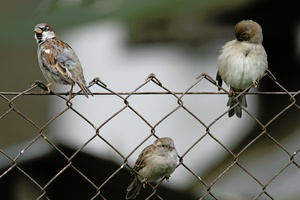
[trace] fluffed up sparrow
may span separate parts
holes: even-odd
[[[34,28],[35,35],[34,35],[38,45],[37,54],[38,58],[38,62],[42,72],[45,78],[48,82],[47,86],[48,90],[47,92],[50,92],[50,87],[54,82],[57,83],[67,85],[71,85],[69,96],[71,99],[72,91],[73,87],[75,83],[80,87],[86,97],[90,94],[90,95],[94,95],[92,93],[86,85],[86,82],[83,74],[83,70],[80,62],[76,54],[73,50],[69,45],[58,38],[53,28],[49,25],[45,23],[39,23]]]
[[[228,114],[231,118],[235,113],[237,117],[241,118],[242,114],[242,110],[241,106],[247,107],[246,99],[244,94],[239,96],[234,92],[242,92],[253,84],[256,88],[259,81],[263,76],[268,67],[267,55],[263,46],[262,45],[263,37],[262,30],[261,26],[257,23],[251,20],[244,20],[237,23],[235,27],[235,35],[236,39],[228,42],[222,47],[221,52],[217,60],[218,62],[218,70],[216,78],[217,82],[220,87],[222,86],[222,79],[230,88],[229,95],[229,99],[226,105],[230,107],[230,109]],[[233,107],[238,101],[238,105],[233,108]]]
[[[170,176],[174,171],[177,164],[177,152],[174,143],[172,139],[167,137],[163,137],[158,139],[152,144],[146,147],[140,154],[134,165],[132,175],[134,175],[134,179],[127,189],[126,199],[133,199],[139,194],[142,184],[145,188],[145,184],[149,182],[153,182],[165,176],[168,181]],[[138,174],[134,173],[135,170]]]

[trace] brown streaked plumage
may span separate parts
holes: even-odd
[[[69,95],[70,99],[72,95],[72,90],[75,83],[80,87],[86,97],[88,97],[89,94],[93,96],[93,94],[86,85],[86,82],[83,74],[83,70],[80,62],[76,54],[70,46],[66,43],[61,40],[57,37],[53,28],[49,25],[45,23],[41,23],[36,25],[34,29],[35,34],[35,38],[38,44],[38,48],[37,52],[38,56],[38,62],[40,66],[42,72],[44,76],[48,82],[47,87],[50,93],[50,87],[53,83],[57,83],[67,85],[71,85],[71,89]]]
[[[139,194],[141,186],[149,182],[154,182],[160,178],[165,177],[168,181],[170,176],[174,171],[176,167],[177,163],[177,154],[174,143],[172,139],[168,137],[164,137],[158,139],[152,144],[143,149],[143,150],[138,157],[133,168],[133,173],[134,179],[130,185],[128,186],[127,191],[126,199],[133,199]]]

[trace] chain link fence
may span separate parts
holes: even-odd
[[[300,142],[293,148],[286,147],[282,140],[275,137],[273,132],[269,132],[269,127],[284,119],[283,115],[292,109],[299,118],[300,114],[300,105],[296,100],[300,95],[300,91],[288,91],[276,80],[272,74],[268,71],[263,78],[271,81],[279,90],[274,92],[245,92],[247,96],[254,95],[262,97],[269,95],[283,96],[285,104],[270,119],[262,121],[247,109],[243,108],[243,116],[249,116],[257,125],[256,134],[243,142],[234,150],[216,136],[213,130],[216,124],[221,120],[233,120],[227,116],[229,110],[221,111],[215,119],[207,123],[190,108],[185,105],[185,97],[210,96],[217,98],[221,95],[228,95],[228,90],[222,87],[219,93],[215,79],[204,73],[199,76],[194,83],[183,92],[173,92],[162,84],[163,80],[159,80],[154,74],[150,74],[148,78],[134,90],[130,92],[115,92],[98,78],[90,82],[89,87],[93,90],[99,88],[105,92],[94,92],[94,99],[99,99],[105,96],[115,96],[124,105],[112,114],[103,123],[95,124],[77,108],[73,101],[82,94],[78,92],[68,101],[67,93],[58,93],[42,94],[35,91],[40,88],[45,90],[45,85],[38,80],[30,87],[22,92],[0,92],[0,102],[1,108],[0,123],[11,115],[16,115],[26,122],[26,126],[31,126],[31,138],[26,144],[22,143],[22,149],[9,153],[6,146],[0,146],[0,173],[0,181],[1,189],[0,199],[12,199],[3,193],[11,190],[15,178],[19,176],[24,178],[28,184],[33,186],[38,193],[32,193],[28,199],[64,199],[62,198],[54,198],[51,187],[61,187],[62,192],[70,192],[66,187],[71,187],[59,183],[62,178],[73,179],[66,175],[70,169],[77,177],[81,177],[77,181],[87,184],[89,188],[88,192],[82,188],[73,186],[72,190],[79,190],[83,193],[88,193],[87,199],[115,199],[112,194],[119,193],[125,198],[126,189],[130,182],[130,171],[133,166],[128,160],[129,158],[136,159],[136,155],[141,151],[141,147],[151,143],[149,139],[155,139],[161,136],[156,132],[162,124],[179,110],[183,111],[196,121],[205,131],[198,136],[185,150],[178,151],[179,162],[175,171],[180,168],[187,172],[193,181],[191,188],[181,192],[185,194],[193,193],[192,198],[185,199],[227,199],[222,196],[222,191],[216,189],[222,184],[227,184],[221,181],[227,174],[241,172],[249,177],[258,190],[254,196],[238,197],[231,199],[278,199],[276,195],[269,191],[269,186],[276,181],[280,181],[290,167],[296,168],[296,174],[300,172],[300,162],[299,158]],[[116,144],[110,142],[100,131],[110,122],[126,110],[130,110],[137,117],[131,120],[138,120],[148,127],[150,133],[129,153],[122,152]],[[68,153],[45,133],[46,129],[68,112],[72,112],[91,127],[94,131],[90,138],[75,150]],[[275,147],[280,149],[284,162],[274,174],[263,181],[259,174],[250,170],[243,160],[246,151],[252,151],[256,141],[262,138],[267,138]],[[117,167],[106,169],[107,176],[95,181],[97,177],[83,169],[76,160],[87,146],[97,139],[102,141],[102,145],[106,145],[118,156],[121,163]],[[213,178],[207,179],[192,168],[185,161],[190,154],[196,154],[193,148],[208,138],[214,140],[222,150],[226,151],[227,159],[221,158],[219,168],[213,169],[214,173]],[[159,96],[168,95],[176,104],[173,109],[153,124],[131,103],[131,97],[141,95],[145,98],[152,96]],[[61,99],[65,104],[65,108],[40,126],[31,116],[31,110],[22,109],[29,105],[19,104],[20,100],[26,96],[30,96],[35,99],[34,103],[41,100],[41,96]],[[42,140],[43,145],[50,146],[55,155],[53,162],[46,165],[49,172],[45,177],[33,176],[30,167],[22,165],[22,158],[36,142]],[[161,190],[163,179],[155,183],[149,183],[136,199],[171,199],[172,193],[177,194],[176,190]],[[204,82],[208,83],[217,89],[214,91],[196,91],[192,89]],[[147,84],[153,84],[160,88],[161,92],[141,91]],[[6,137],[11,137],[13,133],[9,126],[7,131],[0,133]],[[63,159],[63,165],[55,166],[55,162]],[[282,189],[289,190],[290,186],[282,184]],[[260,152],[258,156],[264,156],[264,152]],[[110,188],[112,182],[118,184]],[[55,173],[49,173],[55,167]],[[180,141],[175,141],[176,147]],[[300,178],[296,184],[300,185]],[[242,186],[243,182],[237,184]],[[223,106],[226,108],[226,101]],[[172,174],[170,180],[172,183]],[[214,105],[206,105],[209,107]],[[12,191],[16,193],[20,191]]]

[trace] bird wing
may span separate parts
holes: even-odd
[[[67,65],[66,65],[68,57],[63,55],[64,53],[63,48],[66,48],[71,49],[71,47],[65,43],[59,40],[55,41],[48,41],[44,43],[44,48],[42,52],[41,51],[41,55],[43,62],[43,66],[49,70],[47,71],[49,71],[60,77],[67,82],[71,84],[75,83],[74,82],[71,78],[71,74],[69,70]]]
[[[218,86],[222,87],[222,82],[223,84],[222,79],[220,75],[219,72],[217,72],[216,79]],[[222,89],[218,88],[219,91]]]
[[[141,169],[146,166],[146,162],[147,158],[148,158],[153,154],[148,152],[153,152],[155,147],[153,146],[155,145],[150,145],[148,146],[142,151],[138,157],[138,159],[137,159],[133,169],[137,171],[137,172]]]

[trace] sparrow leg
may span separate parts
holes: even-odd
[[[233,97],[235,94],[234,90],[231,88],[230,88],[229,92],[229,96]]]
[[[230,87],[229,93],[228,97],[229,95],[229,101],[228,99],[227,106],[231,107],[230,108],[230,109],[228,113],[228,116],[231,117],[236,113],[236,108],[239,106],[237,106],[233,108],[233,107],[236,103],[235,96],[235,91],[234,89]]]
[[[46,85],[47,87],[47,92],[50,93],[51,89],[50,88],[53,83],[52,81],[51,83],[50,83]]]
[[[70,86],[72,87],[71,88],[69,92],[69,96],[68,101],[70,101],[72,97],[72,92],[74,84]]]
[[[165,177],[168,182],[169,182],[169,180],[170,176],[167,176]]]
[[[257,88],[259,83],[259,80],[256,80],[253,84],[254,87]]]
[[[148,183],[147,179],[145,177],[142,182],[143,186],[143,188],[145,188],[147,183]]]
[[[47,94],[51,92],[51,89],[50,88],[53,83],[52,81],[51,83],[49,83],[46,85],[47,89],[47,90],[42,89],[41,93],[43,94]]]

